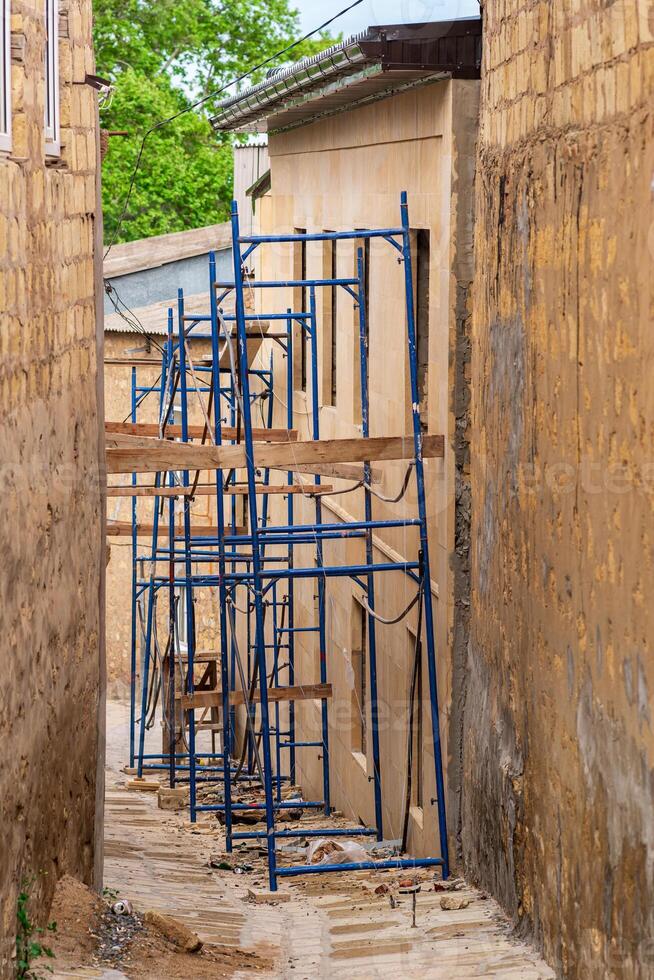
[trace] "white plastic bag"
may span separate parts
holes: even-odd
[[[309,864],[316,865],[356,863],[371,861],[368,853],[360,844],[346,838],[338,839],[319,837],[310,843],[307,850],[307,859]]]

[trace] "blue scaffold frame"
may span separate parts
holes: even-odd
[[[145,391],[158,393],[162,435],[170,419],[172,390],[181,406],[181,442],[189,442],[188,395],[208,396],[213,408],[212,440],[217,447],[237,441],[245,448],[246,533],[237,528],[237,496],[226,496],[236,473],[215,468],[216,531],[204,535],[191,527],[191,472],[156,474],[155,487],[182,485],[183,532],[175,530],[175,497],[169,499],[167,548],[159,542],[159,506],[154,508],[151,552],[139,555],[137,528],[137,497],[132,499],[132,617],[130,761],[140,776],[145,768],[167,769],[171,787],[177,780],[189,783],[191,822],[203,813],[217,813],[224,824],[228,853],[238,840],[265,840],[270,890],[276,891],[279,878],[341,870],[440,867],[445,878],[450,874],[440,733],[435,635],[429,552],[410,231],[406,192],[401,193],[399,226],[372,230],[272,235],[241,235],[237,204],[231,210],[233,281],[217,280],[215,254],[209,257],[209,310],[186,315],[182,290],[177,301],[177,337],[173,328],[174,310],[169,311],[168,334],[159,381],[148,388],[139,386],[133,369],[131,415],[134,423]],[[364,256],[360,246],[356,252],[356,276],[251,281],[245,263],[255,250],[271,244],[379,239],[395,249],[403,266],[413,448],[410,464],[416,488],[417,517],[401,520],[373,519],[370,459],[363,463],[363,478],[354,489],[363,489],[364,519],[335,524],[323,520],[319,473],[315,475],[312,523],[296,524],[293,491],[286,495],[286,525],[272,525],[268,492],[270,470],[256,470],[253,407],[258,400],[265,428],[272,429],[273,359],[268,368],[255,367],[249,355],[248,341],[269,339],[280,346],[285,360],[285,420],[289,441],[294,430],[294,330],[304,335],[310,370],[310,438],[320,440],[317,289],[344,289],[357,308],[362,440],[371,437]],[[384,840],[382,766],[379,734],[375,575],[389,571],[405,573],[418,587],[428,679],[440,852],[438,857],[389,859],[346,864],[278,865],[277,842],[298,837],[362,835]],[[327,697],[320,697],[320,738],[298,738],[294,701],[290,698],[285,720],[273,691],[286,686],[297,690],[296,640],[299,633],[314,633],[318,640],[320,685],[328,684],[326,583],[332,577],[349,577],[365,595],[374,826],[277,829],[276,814],[292,808],[331,813],[329,710]],[[175,590],[185,590],[187,657],[185,669],[175,670],[175,615],[170,615],[168,698],[163,710],[169,725],[168,752],[145,754],[145,735],[158,591],[167,588],[171,607]],[[221,752],[196,750],[196,665],[194,600],[197,589],[217,588],[219,611],[218,669]],[[374,562],[373,531],[391,527],[417,527],[420,545],[415,560]],[[283,786],[297,783],[297,753],[308,748],[321,753],[322,799],[284,799]],[[307,309],[252,313],[246,303],[246,290],[274,289],[299,290]],[[332,567],[324,562],[323,542],[359,537],[365,549],[365,561]],[[316,580],[318,622],[302,625],[295,613],[295,584],[298,579]],[[197,365],[188,379],[187,338],[210,340],[211,365]],[[265,830],[234,830],[234,814],[259,808],[265,818]],[[205,783],[216,784],[223,794],[219,802],[205,802],[197,794]],[[142,663],[139,670],[138,604],[146,604]],[[315,545],[313,565],[297,565],[297,546]],[[245,708],[246,725],[241,733],[233,698],[237,692]],[[238,799],[239,785],[262,792],[264,800]],[[188,751],[176,751],[176,724],[188,735]],[[176,684],[181,683],[182,719],[176,722]],[[136,719],[137,677],[140,673],[141,713]],[[231,292],[234,298],[234,313],[225,312],[224,301]],[[293,488],[294,470],[286,471],[286,486]],[[231,438],[224,440],[224,420],[229,420]],[[263,322],[283,328],[264,333]],[[240,735],[241,759],[235,757]],[[167,560],[167,574],[159,568]]]

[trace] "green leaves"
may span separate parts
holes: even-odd
[[[16,934],[16,980],[40,980],[41,974],[36,972],[32,969],[33,961],[43,956],[54,958],[55,954],[52,949],[41,942],[39,937],[45,934],[45,930],[31,921],[28,908],[29,898],[29,893],[35,881],[34,877],[27,879],[23,879],[17,901],[16,914],[17,925]],[[56,932],[57,926],[56,922],[50,922],[46,927],[49,932]],[[50,966],[44,965],[42,969],[52,973]]]
[[[103,166],[103,203],[106,240],[126,241],[226,221],[232,192],[232,137],[216,135],[207,121],[218,101],[228,93],[218,94],[148,136],[125,218],[119,229],[120,218],[143,137],[154,125],[184,110],[291,42],[299,33],[297,12],[290,8],[285,0],[94,0],[94,33],[98,74],[112,78],[114,95],[101,115],[101,125],[108,130],[127,130],[128,137],[112,137]],[[331,37],[322,37],[299,45],[285,60],[295,60],[334,42]],[[259,80],[262,70],[245,84]]]

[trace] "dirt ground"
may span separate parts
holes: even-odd
[[[462,881],[444,883],[428,867],[409,873],[420,885],[413,925],[412,897],[400,888],[406,873],[395,871],[347,872],[287,878],[280,884],[281,896],[260,905],[250,893],[267,890],[266,856],[256,841],[238,841],[232,853],[226,853],[224,827],[208,813],[196,824],[190,824],[188,810],[160,810],[157,793],[130,790],[126,768],[128,706],[111,701],[108,705],[105,812],[104,899],[70,879],[61,881],[51,916],[58,921],[52,979],[86,978],[98,980],[205,980],[246,980],[253,976],[265,980],[401,980],[418,976],[423,980],[470,980],[475,977],[502,980],[543,980],[555,976],[530,946],[517,938],[494,900]],[[194,955],[182,952],[144,921],[149,910],[171,916],[202,939],[203,949]],[[279,864],[293,864],[303,857],[300,841],[280,848]],[[325,823],[325,816],[307,810],[300,821],[304,830]],[[130,903],[130,914],[117,916],[110,909],[117,899]],[[164,773],[149,771],[147,780],[165,780]],[[329,821],[338,827],[344,818],[332,816]]]
[[[273,961],[268,955],[205,942],[197,954],[184,952],[146,923],[142,915],[133,910],[126,914],[116,914],[112,909],[116,895],[111,893],[105,900],[78,880],[66,875],[58,882],[49,918],[57,926],[50,944],[56,958],[40,961],[37,968],[44,971],[48,966],[59,974],[66,970],[78,971],[80,967],[116,970],[129,977],[150,980],[199,978],[221,980],[232,976],[237,968],[252,973],[272,969]]]

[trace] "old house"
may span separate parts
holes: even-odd
[[[0,82],[0,395],[2,402],[0,433],[4,510],[0,533],[3,571],[0,581],[3,639],[0,649],[0,725],[4,755],[0,771],[0,821],[2,825],[0,872],[0,976],[13,976],[16,901],[21,882],[31,895],[33,914],[45,915],[58,876],[67,871],[90,883],[100,880],[102,867],[104,558],[103,441],[98,419],[102,417],[101,324],[101,225],[98,188],[97,105],[89,77],[93,72],[90,0],[3,0],[1,5]]]

